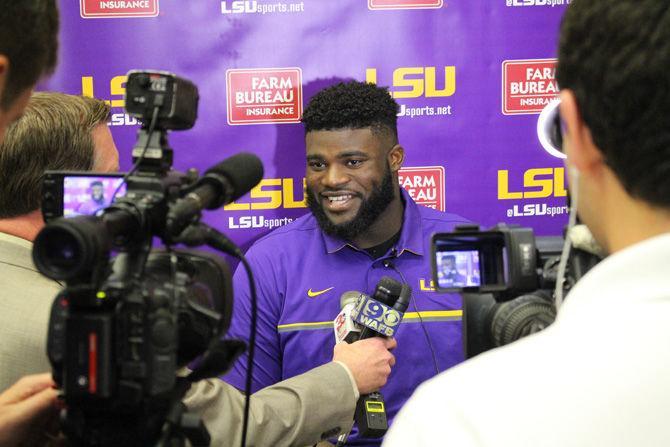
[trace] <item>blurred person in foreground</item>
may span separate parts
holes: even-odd
[[[670,446],[670,426],[667,420],[670,409],[670,280],[668,269],[670,250],[670,2],[664,0],[573,0],[562,21],[556,77],[561,90],[560,122],[556,121],[555,135],[561,131],[570,179],[570,190],[579,217],[609,255],[583,277],[570,292],[554,324],[543,331],[502,348],[489,351],[422,385],[401,411],[386,440],[385,446],[585,446]]]
[[[0,143],[2,143],[7,127],[20,117],[35,85],[42,77],[54,71],[57,57],[59,19],[55,0],[32,0],[28,1],[0,0]],[[52,418],[55,414],[56,391],[51,388],[53,384],[49,374],[24,378],[0,394],[0,446],[16,445],[20,443],[31,443],[30,433],[35,431],[35,425],[41,424],[43,418]],[[3,371],[10,366],[0,362],[0,370]],[[7,340],[4,336],[0,339],[0,346],[6,344]],[[6,387],[0,385],[0,392]]]

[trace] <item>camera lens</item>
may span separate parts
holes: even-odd
[[[53,237],[45,242],[44,252],[51,265],[55,268],[63,270],[68,270],[75,266],[81,255],[81,251],[78,242],[74,236],[68,233],[62,233],[59,238]]]
[[[33,260],[38,270],[47,277],[59,280],[66,280],[86,275],[91,272],[93,268],[101,258],[108,255],[109,249],[104,225],[98,218],[89,216],[82,216],[73,218],[61,218],[50,223],[42,229],[35,239],[33,250]]]

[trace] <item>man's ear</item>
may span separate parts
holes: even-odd
[[[10,64],[9,59],[4,55],[0,53],[0,101],[2,98],[3,92],[4,92]]]
[[[404,161],[404,148],[399,144],[394,145],[389,151],[387,158],[390,166],[391,171],[395,173],[401,168]]]
[[[565,139],[566,143],[564,147],[569,162],[573,167],[582,172],[591,170],[603,164],[604,158],[602,153],[593,140],[590,129],[584,121],[575,96],[573,91],[569,89],[562,89],[560,96],[561,101],[560,108],[560,114],[564,127],[563,131],[565,135]]]

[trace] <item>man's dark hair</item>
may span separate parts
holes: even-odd
[[[322,130],[359,129],[370,127],[375,134],[389,134],[395,143],[397,143],[397,115],[399,106],[389,93],[387,88],[379,87],[374,84],[354,81],[340,83],[322,90],[312,97],[303,114],[302,121],[305,126],[305,132]]]
[[[0,0],[0,54],[5,55],[9,60],[9,67],[5,84],[0,101],[0,107],[5,110],[9,108],[21,93],[35,85],[42,76],[52,73],[55,68],[57,59],[59,18],[55,0]]]
[[[602,151],[606,161],[629,194],[657,206],[670,207],[670,0],[573,0],[562,21],[556,77],[561,88],[574,91],[581,114],[591,132],[594,142]]]
[[[22,117],[8,127],[4,140],[0,146],[0,171],[2,178],[0,185],[0,218],[10,218],[27,214],[40,208],[41,200],[41,182],[44,170],[70,170],[89,171],[95,167],[95,148],[92,132],[98,125],[105,124],[111,107],[103,101],[96,99],[59,93],[41,92],[32,95]]]

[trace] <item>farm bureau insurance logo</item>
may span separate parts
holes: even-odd
[[[300,68],[261,68],[259,69],[231,69],[226,71],[227,105],[227,120],[230,125],[279,123],[300,123],[302,112],[302,74]]]
[[[545,106],[552,100],[558,97],[559,88],[555,80],[556,59],[532,59],[528,60],[507,60],[502,63],[502,113],[507,115],[540,113]]]
[[[159,0],[80,0],[80,14],[82,18],[124,18],[155,17],[159,15]]]
[[[368,7],[370,10],[391,9],[422,9],[441,8],[443,5],[443,0],[368,0]]]
[[[421,205],[427,206],[441,211],[445,211],[445,171],[443,166],[425,166],[421,167],[404,167],[399,170],[399,184],[407,191],[414,201]]]

